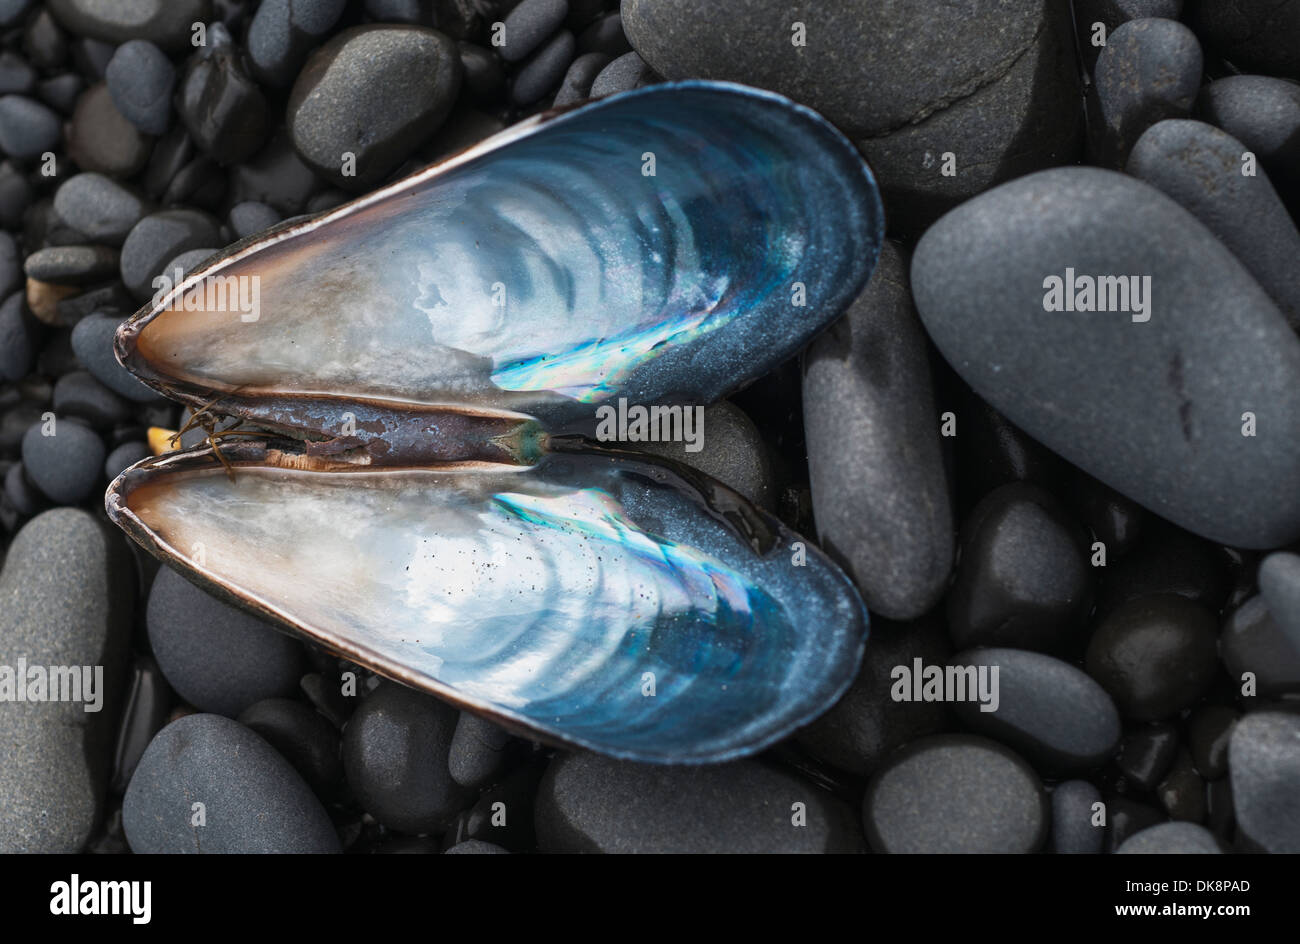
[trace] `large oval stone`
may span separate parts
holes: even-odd
[[[1073,166],[1045,171],[1000,186],[945,215],[921,240],[913,260],[913,290],[922,321],[944,356],[973,388],[1017,425],[1081,468],[1158,514],[1214,541],[1247,548],[1274,548],[1300,537],[1300,340],[1270,298],[1228,249],[1188,212],[1152,187],[1121,174]],[[1087,310],[1086,286],[1093,287],[1093,310]]]
[[[944,3],[904,3],[897,0],[732,0],[726,3],[701,3],[696,0],[621,0],[622,23],[631,45],[656,72],[671,80],[690,78],[724,79],[777,91],[819,111],[851,137],[880,178],[891,232],[914,235],[949,208],[995,184],[1039,168],[1072,161],[1078,156],[1081,129],[1078,81],[1068,4],[1030,0],[950,0]]]

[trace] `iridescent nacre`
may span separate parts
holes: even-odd
[[[287,440],[271,451],[250,442],[226,448],[237,469],[232,480],[205,451],[161,457],[131,469],[111,487],[108,508],[114,519],[155,553],[218,590],[367,665],[536,735],[642,761],[683,763],[720,760],[760,749],[817,716],[836,700],[855,675],[867,628],[866,612],[851,583],[821,553],[723,487],[685,477],[668,462],[588,453],[548,454],[532,468],[488,465],[434,469],[319,471],[303,468]]]
[[[105,499],[110,516],[147,549],[207,588],[363,665],[492,717],[526,735],[643,761],[689,763],[724,760],[762,749],[829,708],[857,673],[868,616],[850,581],[814,547],[719,483],[673,463],[586,442],[599,403],[617,395],[635,403],[710,402],[773,369],[839,315],[871,275],[884,229],[872,175],[849,143],[819,116],[774,94],[713,82],[657,86],[525,122],[445,162],[341,208],[238,243],[122,326],[117,338],[118,359],[153,387],[214,417],[236,416],[287,435],[147,459],[117,478]]]
[[[594,404],[618,394],[634,402],[711,402],[791,357],[842,311],[869,277],[883,233],[881,205],[870,172],[848,141],[815,113],[768,93],[717,82],[654,86],[512,128],[461,155],[332,212],[235,247],[127,325],[118,342],[124,364],[165,392],[234,391],[251,398],[279,395],[461,405],[526,412],[557,430],[591,418]],[[259,281],[257,318],[206,290],[233,277]],[[254,404],[236,407],[243,415],[258,415]]]

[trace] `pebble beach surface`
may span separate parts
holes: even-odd
[[[1152,0],[1011,0],[955,4],[770,0],[0,0],[0,843],[3,852],[567,853],[571,852],[1300,853],[1300,3]],[[782,93],[834,122],[870,164],[884,199],[888,236],[870,284],[802,354],[706,412],[702,450],[653,447],[722,481],[821,546],[853,581],[872,616],[858,679],[830,712],[761,755],[714,766],[643,766],[538,744],[282,633],[154,561],[105,520],[104,487],[189,419],[115,360],[113,333],[168,277],[284,220],[331,209],[550,108],[692,77],[737,82]],[[25,667],[81,667],[79,701],[44,700]],[[958,675],[971,683],[960,698],[944,683]]]

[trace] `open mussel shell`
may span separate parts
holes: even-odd
[[[596,403],[621,395],[632,402],[712,402],[792,357],[843,310],[870,278],[884,232],[881,201],[871,173],[849,141],[816,113],[772,93],[724,83],[685,82],[654,86],[527,120],[441,163],[337,209],[239,243],[132,318],[118,332],[117,355],[128,368],[159,391],[197,406],[223,393],[220,409],[287,432],[306,415],[331,430],[338,413],[358,402],[373,412],[446,406],[527,414],[557,433],[590,425]],[[398,424],[380,421],[355,433],[361,440],[382,438]]]
[[[867,613],[849,580],[817,550],[720,483],[671,462],[582,445],[544,455],[531,467],[473,461],[430,468],[380,468],[305,455],[302,442],[275,439],[222,445],[235,474],[229,477],[207,446],[143,461],[114,480],[107,497],[109,516],[155,555],[210,590],[364,666],[488,716],[526,736],[644,762],[697,763],[725,760],[763,749],[831,707],[856,675],[867,631]]]

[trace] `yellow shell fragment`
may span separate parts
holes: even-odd
[[[150,450],[155,456],[176,451],[179,447],[179,438],[176,431],[158,427],[149,427],[147,434],[147,439]]]

